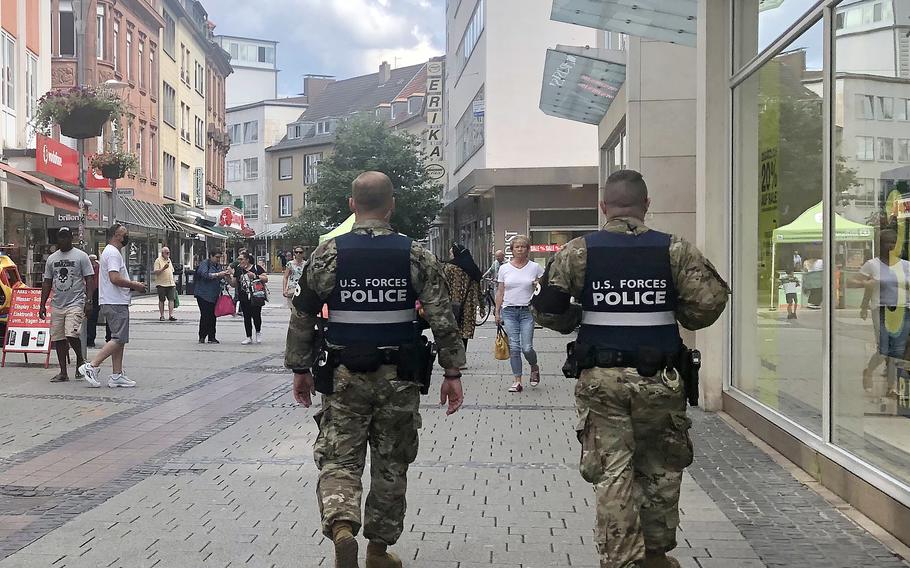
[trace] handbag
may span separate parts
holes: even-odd
[[[501,325],[497,325],[497,334],[494,343],[494,357],[498,360],[508,360],[510,357],[510,352],[508,336],[504,329]]]
[[[234,313],[234,303],[231,297],[226,294],[220,294],[215,305],[215,314],[216,318],[235,314]]]

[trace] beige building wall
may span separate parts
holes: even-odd
[[[205,172],[206,161],[205,148],[206,139],[205,134],[206,103],[204,91],[205,79],[206,51],[207,47],[199,37],[199,32],[191,27],[191,23],[185,18],[177,19],[176,32],[178,80],[180,79],[179,70],[183,61],[180,52],[181,46],[187,50],[184,77],[177,84],[177,108],[178,120],[177,131],[180,136],[177,158],[177,178],[178,196],[189,194],[190,204],[204,207],[204,202],[198,205],[194,200],[194,177],[198,168]],[[197,120],[202,122],[201,139],[197,139],[196,130]],[[181,116],[181,105],[185,105],[189,108],[186,116]],[[200,67],[198,72],[200,84],[197,91],[197,63]]]
[[[169,203],[179,199],[179,190],[172,196],[167,196],[165,192],[167,171],[165,169],[165,154],[177,158],[180,148],[180,132],[179,102],[177,102],[173,122],[169,119],[166,111],[167,99],[165,95],[167,85],[177,91],[180,82],[179,55],[179,42],[175,39],[173,49],[165,42],[165,30],[161,29],[159,40],[160,49],[158,53],[160,82],[159,89],[160,120],[159,135],[159,187],[165,203]],[[162,1],[160,7],[162,16],[168,15],[176,21],[178,12],[170,1]],[[175,176],[174,181],[174,187],[179,187]]]
[[[268,169],[270,194],[269,201],[272,211],[272,223],[286,223],[304,206],[307,187],[304,176],[305,160],[306,155],[319,153],[323,153],[323,159],[329,155],[334,148],[334,144],[324,144],[273,152],[267,152]],[[293,171],[292,178],[287,180],[279,180],[279,164],[280,158],[292,157],[293,163]],[[280,217],[280,197],[291,195],[293,203],[291,216],[285,217]]]

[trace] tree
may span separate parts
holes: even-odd
[[[298,215],[291,220],[283,230],[281,236],[288,239],[297,244],[304,246],[314,246],[318,245],[320,235],[329,231],[320,221],[322,214],[321,208],[311,207],[300,210]]]
[[[342,223],[350,214],[348,204],[353,180],[364,171],[380,171],[389,176],[395,188],[396,209],[390,221],[394,229],[417,240],[426,237],[430,224],[441,208],[440,197],[441,186],[429,178],[425,171],[425,159],[416,136],[394,130],[368,116],[358,116],[343,122],[337,130],[334,153],[325,158],[319,165],[318,182],[309,189],[310,202],[318,204],[302,211],[295,220],[298,226],[313,228],[319,225],[331,228]]]

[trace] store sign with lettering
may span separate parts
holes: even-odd
[[[5,365],[6,353],[27,353],[46,354],[45,367],[49,359],[50,347],[50,302],[48,302],[46,319],[39,318],[42,290],[38,288],[20,287],[12,290],[11,301],[6,333],[3,339],[3,354],[0,365]]]
[[[431,61],[427,64],[426,105],[426,112],[427,128],[424,142],[426,157],[425,173],[433,180],[440,180],[446,177],[446,165],[443,152],[444,144],[443,104],[444,90],[444,64],[440,61]]]
[[[56,179],[75,185],[79,184],[78,152],[54,139],[40,135],[36,135],[36,171],[49,175]],[[109,182],[95,170],[89,169],[86,173],[86,187],[92,189],[109,189]]]
[[[539,244],[535,245],[530,245],[530,252],[557,252],[562,249],[561,245],[549,244]]]

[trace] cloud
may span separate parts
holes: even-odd
[[[215,33],[278,40],[279,90],[281,94],[294,94],[302,90],[302,75],[309,73],[333,75],[340,78],[375,72],[383,59],[397,66],[414,64],[445,52],[445,0],[269,0],[261,2],[246,2],[242,0],[203,0],[210,18],[217,26]]]

